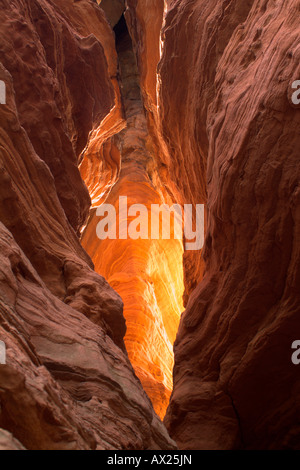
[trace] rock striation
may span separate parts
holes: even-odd
[[[159,71],[161,79],[159,104],[162,133],[173,155],[172,166],[180,173],[186,172],[186,177],[175,180],[191,198],[194,193],[199,200],[207,194],[207,230],[203,256],[206,264],[204,278],[190,295],[186,310],[182,316],[175,347],[174,387],[165,423],[181,449],[283,449],[300,448],[298,391],[300,374],[291,361],[291,346],[297,335],[300,304],[299,293],[299,167],[299,110],[289,102],[291,85],[300,75],[299,25],[297,21],[299,1],[289,0],[284,2],[248,1],[175,1],[170,1],[163,32],[164,46]],[[197,272],[199,258],[195,256],[193,272]],[[207,168],[206,174],[200,168]]]
[[[24,450],[24,448],[11,434],[6,431],[2,429],[0,431],[0,449],[3,450]]]
[[[3,43],[0,56],[0,78],[6,85],[6,105],[0,105],[0,258],[0,339],[6,343],[7,365],[0,365],[0,410],[1,448],[58,449],[172,449],[176,447],[157,415],[134,372],[125,350],[123,339],[126,330],[122,299],[93,268],[93,263],[81,246],[78,235],[87,218],[90,202],[88,191],[80,176],[78,165],[89,136],[118,104],[120,93],[116,77],[117,64],[112,31],[102,11],[92,2],[42,0],[9,2],[4,0],[1,4],[1,36]]]
[[[5,342],[7,365],[0,365],[0,449],[165,449],[299,449],[299,372],[291,360],[293,342],[297,340],[300,309],[299,231],[300,227],[299,107],[292,100],[292,84],[300,79],[299,0],[100,0],[1,0],[1,24],[0,79],[6,85],[6,105],[0,104],[0,340]],[[98,239],[98,208],[103,203],[111,204],[119,217],[119,196],[127,196],[128,207],[139,202],[149,210],[151,204],[205,204],[205,243],[202,251],[186,252],[180,240]],[[116,228],[133,218],[117,219]]]
[[[82,236],[82,244],[93,260],[96,269],[122,297],[127,328],[125,343],[129,358],[145,390],[149,396],[157,413],[163,419],[168,404],[172,388],[173,346],[182,310],[183,278],[182,260],[183,246],[180,240],[135,240],[129,239],[99,240],[96,235],[97,226],[101,219],[97,215],[97,208],[101,202],[112,205],[116,210],[117,219],[119,222],[119,196],[126,196],[128,208],[135,204],[142,204],[148,211],[144,218],[150,228],[151,204],[161,205],[165,203],[172,205],[172,199],[161,179],[156,166],[155,148],[148,129],[141,96],[138,71],[131,40],[123,17],[116,28],[116,45],[120,67],[120,78],[123,106],[123,129],[112,136],[101,128],[95,131],[82,156],[81,173],[93,197],[93,208],[87,225]],[[127,219],[120,221],[127,226],[132,218]],[[98,181],[94,175],[99,175]]]

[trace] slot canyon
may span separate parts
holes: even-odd
[[[293,343],[300,340],[300,130],[300,95],[293,84],[300,83],[300,0],[0,0],[1,12],[0,83],[4,84],[5,95],[0,108],[0,450],[207,450],[300,449],[300,364],[292,360]],[[188,250],[185,239],[175,238],[175,220],[169,237],[128,237],[98,237],[101,208],[110,205],[116,218],[113,228],[119,233],[136,220],[135,208],[144,204],[145,212],[139,214],[139,225],[149,226],[150,207],[204,205],[204,244],[201,249]],[[122,196],[133,211],[121,212]],[[1,348],[5,347],[5,361],[1,359]]]

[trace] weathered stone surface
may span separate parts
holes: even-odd
[[[117,24],[121,17],[125,9],[125,0],[97,0],[98,3],[105,13],[107,18],[109,21],[112,27],[113,27]]]
[[[50,169],[56,174],[57,161],[51,157],[60,153],[63,163],[69,161],[68,146],[63,145],[56,137],[56,120],[48,112],[47,95],[53,93],[54,70],[44,62],[45,72],[41,74],[42,84],[38,84],[30,71],[34,91],[40,90],[41,100],[36,101],[29,91],[24,98],[24,89],[30,88],[30,79],[27,75],[32,60],[32,68],[39,70],[40,63],[38,60],[43,51],[41,44],[39,54],[36,50],[40,42],[36,41],[33,46],[34,52],[28,57],[23,58],[26,35],[28,29],[33,37],[38,35],[30,24],[28,15],[28,23],[24,23],[25,33],[16,29],[16,41],[20,48],[13,48],[13,35],[5,34],[12,44],[11,48],[4,49],[3,55],[9,71],[0,70],[1,78],[6,82],[7,94],[7,105],[1,107],[1,126],[0,137],[2,146],[1,159],[0,219],[12,233],[52,293],[72,306],[73,304],[88,316],[103,326],[107,323],[110,334],[114,335],[110,324],[119,323],[115,338],[118,344],[123,347],[122,337],[125,332],[125,325],[122,313],[122,301],[106,282],[92,271],[93,264],[82,248],[77,236],[69,224],[58,198],[59,191]],[[32,137],[30,132],[25,129],[32,129],[35,125],[44,126],[43,130],[53,137],[53,142],[47,157],[52,162],[48,167],[36,152],[29,137],[39,139],[44,135],[36,131]],[[29,7],[21,2],[12,11],[9,3],[3,13],[4,20],[1,24],[2,31],[6,31],[13,20]],[[77,175],[76,180],[69,182],[74,196],[68,209],[76,213],[77,209],[75,198],[79,197],[84,186],[74,161],[73,168]],[[46,2],[44,8],[53,20],[59,21],[54,10]],[[76,34],[68,27],[65,40],[75,41]],[[52,95],[51,107],[57,107],[55,97],[60,104],[60,94]],[[61,132],[65,141],[74,139],[64,128]],[[70,176],[67,168],[60,174],[63,182]],[[41,7],[40,2],[32,2],[30,6],[35,12],[35,7]],[[59,123],[67,121],[66,111],[59,119]],[[99,44],[99,54],[105,64],[101,44]],[[87,113],[93,115],[93,110],[86,108]],[[56,55],[63,54],[63,50],[58,50]],[[102,90],[104,85],[100,84],[98,89]],[[113,87],[107,82],[108,90]],[[7,57],[11,52],[12,60]],[[94,116],[97,124],[98,115]],[[40,21],[44,16],[39,14]],[[85,50],[90,51],[87,44]],[[33,112],[27,112],[30,107]],[[78,100],[78,93],[74,92]],[[80,84],[80,73],[78,79]],[[70,280],[70,269],[72,273]]]
[[[7,347],[7,365],[0,365],[0,427],[9,430],[27,449],[97,449],[170,448],[174,447],[158,417],[154,413],[152,406],[135,375],[127,357],[102,330],[84,316],[52,295],[15,242],[11,234],[0,224],[1,271],[0,334]]]
[[[117,62],[112,31],[100,9],[92,2],[38,0],[27,3],[19,0],[14,3],[3,1],[1,32],[5,47],[1,52],[0,79],[6,82],[8,104],[0,106],[0,270],[0,337],[7,345],[7,365],[0,365],[0,427],[10,432],[28,449],[148,449],[175,448],[135,374],[124,349],[125,321],[122,312],[123,305],[120,296],[93,269],[93,263],[81,246],[77,234],[86,217],[89,201],[88,193],[81,179],[77,166],[80,152],[85,146],[90,133],[113,115],[113,108],[117,109],[115,123],[122,122],[119,103],[120,95],[117,80]],[[44,140],[43,131],[49,136]]]
[[[143,204],[150,213],[151,204],[169,203],[171,199],[161,181],[156,166],[153,142],[149,134],[141,100],[138,73],[130,39],[125,24],[118,26],[117,50],[120,62],[120,73],[126,128],[112,137],[100,131],[93,135],[84,155],[80,169],[93,197],[94,208],[82,239],[83,245],[92,258],[97,272],[104,276],[123,299],[127,330],[125,341],[127,352],[135,370],[151,400],[157,413],[163,418],[168,404],[172,386],[173,353],[172,348],[183,308],[182,301],[183,283],[182,260],[183,251],[182,242],[178,240],[99,240],[96,235],[97,225],[100,221],[95,209],[103,200],[116,208],[117,217],[119,221],[119,196],[127,196],[128,207],[135,203]],[[95,148],[99,148],[102,161],[100,177],[97,182],[95,176],[98,166]],[[130,221],[122,220],[126,224]]]
[[[186,309],[182,316],[175,344],[174,387],[165,421],[170,434],[182,449],[299,449],[299,375],[291,360],[291,344],[297,338],[300,299],[299,288],[299,108],[291,102],[291,83],[300,79],[299,26],[299,0],[272,1],[258,0],[127,0],[125,15],[138,67],[121,20],[116,27],[117,49],[112,28],[120,19],[124,6],[121,1],[102,2],[102,10],[95,1],[49,0],[2,0],[0,77],[7,85],[7,106],[0,105],[0,337],[7,344],[7,365],[0,365],[0,448],[57,449],[170,449],[175,448],[144,391],[148,393],[158,414],[163,417],[171,391],[172,347],[182,306],[183,278]],[[182,243],[141,240],[98,241],[96,208],[105,201],[118,208],[118,198],[125,195],[133,203],[207,203],[204,253],[183,253]],[[92,262],[78,240],[80,230],[84,247],[105,279],[94,272]],[[124,345],[125,323],[120,295],[123,299],[127,328]],[[87,219],[91,194],[92,208]]]
[[[0,429],[0,450],[25,450],[24,448],[18,440],[13,437],[12,434],[2,429]]]
[[[206,202],[206,195],[205,166],[200,159],[196,162],[192,173],[187,171],[183,163],[189,157],[189,153],[182,154],[180,146],[186,139],[184,122],[179,129],[180,117],[174,127],[172,120],[176,121],[176,117],[181,111],[180,106],[185,106],[185,101],[178,103],[175,98],[179,92],[178,88],[185,82],[179,78],[177,68],[173,75],[174,87],[172,94],[164,96],[160,99],[161,77],[159,65],[164,46],[164,36],[162,28],[167,10],[167,3],[162,0],[155,0],[150,2],[146,0],[128,0],[125,14],[130,33],[132,37],[139,70],[141,90],[146,113],[149,132],[152,138],[155,154],[155,163],[162,185],[177,203],[181,204],[188,203],[198,204]],[[184,276],[184,284],[185,290],[183,299],[185,304],[191,291],[195,288],[203,274],[204,264],[200,255],[196,264],[192,253],[185,252],[183,256]],[[165,100],[167,110],[174,105],[172,117],[169,117],[168,112],[164,115],[164,109],[159,110]],[[173,59],[173,53],[170,46],[170,51],[164,57],[165,62]],[[174,51],[178,43],[178,37],[173,37]],[[170,123],[172,125],[169,136],[166,131]],[[174,95],[174,102],[169,105],[168,100]],[[192,152],[196,149],[190,148],[188,143],[186,151]],[[177,67],[183,68],[180,62]],[[178,262],[181,266],[181,258]],[[191,68],[186,64],[187,69]]]
[[[204,198],[207,184],[208,221],[204,257],[206,264],[204,279],[191,295],[180,325],[175,347],[174,389],[166,419],[167,428],[180,447],[197,449],[246,448],[299,448],[299,401],[296,397],[299,386],[299,373],[291,361],[291,344],[297,336],[299,317],[299,177],[299,137],[300,113],[287,101],[291,84],[299,75],[299,1],[274,2],[216,1],[172,1],[166,18],[164,50],[160,68],[162,86],[159,101],[163,134],[167,142],[172,143],[173,160],[178,172],[187,172],[178,182],[184,190]],[[207,176],[200,168],[207,168]]]

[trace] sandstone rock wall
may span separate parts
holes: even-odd
[[[126,329],[121,298],[93,268],[93,263],[81,246],[77,235],[86,219],[89,208],[89,196],[78,169],[79,158],[90,133],[97,129],[118,103],[120,93],[116,77],[117,65],[113,34],[102,11],[92,2],[42,0],[10,2],[3,0],[1,4],[1,58],[0,79],[6,83],[7,104],[0,107],[0,258],[0,337],[7,347],[7,365],[0,365],[0,408],[1,448],[54,449],[175,449],[175,443],[170,439],[135,374],[124,349],[123,337]]]
[[[164,49],[160,67],[161,84],[160,111],[163,134],[171,146],[175,168],[192,176],[178,180],[200,198],[207,192],[207,229],[204,253],[206,266],[204,278],[190,296],[187,308],[182,317],[175,345],[174,388],[166,420],[167,427],[181,448],[207,449],[236,448],[299,448],[298,401],[299,373],[291,361],[291,344],[298,335],[299,307],[299,137],[300,113],[288,100],[292,82],[299,78],[299,2],[294,0],[282,2],[250,1],[175,1],[170,2],[164,32]]]
[[[172,203],[172,199],[161,179],[157,164],[154,144],[148,130],[141,95],[139,75],[130,37],[124,18],[117,27],[117,49],[120,66],[120,82],[122,93],[125,129],[113,136],[100,129],[95,132],[85,150],[80,169],[93,197],[93,209],[88,223],[82,237],[82,244],[94,261],[96,271],[102,275],[123,299],[127,330],[125,342],[130,360],[135,370],[160,417],[164,417],[172,388],[173,346],[182,310],[183,278],[182,260],[183,245],[181,240],[134,240],[130,239],[120,240],[118,234],[116,240],[99,240],[96,235],[97,225],[100,221],[96,209],[102,201],[116,208],[117,221],[119,220],[119,196],[127,196],[128,209],[134,204],[142,204],[148,212],[144,219],[150,230],[151,222],[151,204]],[[120,222],[127,227],[133,218],[125,219]],[[117,233],[121,225],[117,222]]]
[[[299,109],[290,102],[291,84],[300,78],[299,0],[133,0],[121,1],[1,0],[1,26],[0,79],[7,84],[7,105],[0,105],[0,337],[7,345],[7,365],[0,367],[0,448],[57,449],[171,449],[175,447],[145,393],[146,389],[158,414],[163,417],[172,387],[173,344],[184,299],[185,308],[176,338],[173,389],[165,421],[169,433],[181,449],[299,449],[299,375],[291,360],[291,344],[298,336],[300,270],[299,265]],[[141,240],[97,240],[97,207],[104,202],[112,203],[118,212],[118,196],[128,196],[128,204],[206,203],[206,237],[203,251],[183,253],[182,243]],[[123,8],[130,37],[120,23]]]

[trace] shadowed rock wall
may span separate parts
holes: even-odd
[[[39,0],[10,2],[1,0],[1,32],[0,79],[6,83],[7,104],[0,107],[0,271],[0,339],[6,343],[7,365],[0,365],[0,447],[6,448],[50,449],[155,449],[176,448],[155,412],[128,359],[123,340],[126,329],[121,298],[93,268],[93,263],[81,246],[78,234],[88,215],[90,199],[78,169],[79,158],[91,131],[99,126],[118,104],[120,93],[116,77],[117,64],[113,33],[101,10],[92,2],[54,1]],[[114,120],[118,126],[118,112]]]
[[[171,390],[172,346],[179,319],[184,279],[184,310],[175,343],[174,385],[165,421],[169,433],[181,449],[299,449],[299,373],[291,361],[291,343],[298,338],[300,269],[299,256],[299,109],[291,103],[291,84],[300,79],[299,0],[126,0],[125,16],[132,43],[126,35],[116,49],[112,27],[118,22],[123,11],[122,2],[103,2],[103,12],[95,2],[64,0],[1,0],[1,26],[0,79],[7,84],[7,105],[0,105],[0,294],[0,337],[7,345],[7,366],[0,366],[0,444],[1,448],[97,449],[175,448],[134,372],[124,347],[125,323],[121,294],[128,328],[125,341],[131,361],[158,413],[163,417]],[[101,241],[96,238],[96,207],[106,200],[117,208],[119,195],[127,195],[130,203],[206,203],[206,233],[204,251],[183,253],[182,244],[141,241]],[[79,242],[78,233],[101,275],[95,274],[92,261]]]
[[[282,2],[250,1],[212,1],[208,2],[198,1],[170,1],[163,35],[164,46],[160,69],[160,118],[164,137],[170,148],[177,171],[186,171],[187,177],[178,179],[178,185],[201,198],[207,190],[207,230],[203,256],[206,264],[204,279],[191,294],[181,321],[175,345],[174,389],[165,422],[171,434],[181,448],[196,449],[269,448],[299,448],[298,404],[299,372],[291,361],[291,344],[297,336],[299,317],[299,169],[299,109],[292,106],[288,98],[293,81],[299,78],[299,2],[294,0]],[[193,262],[196,269],[199,262],[197,256]],[[208,169],[206,173],[201,172],[201,167]]]

